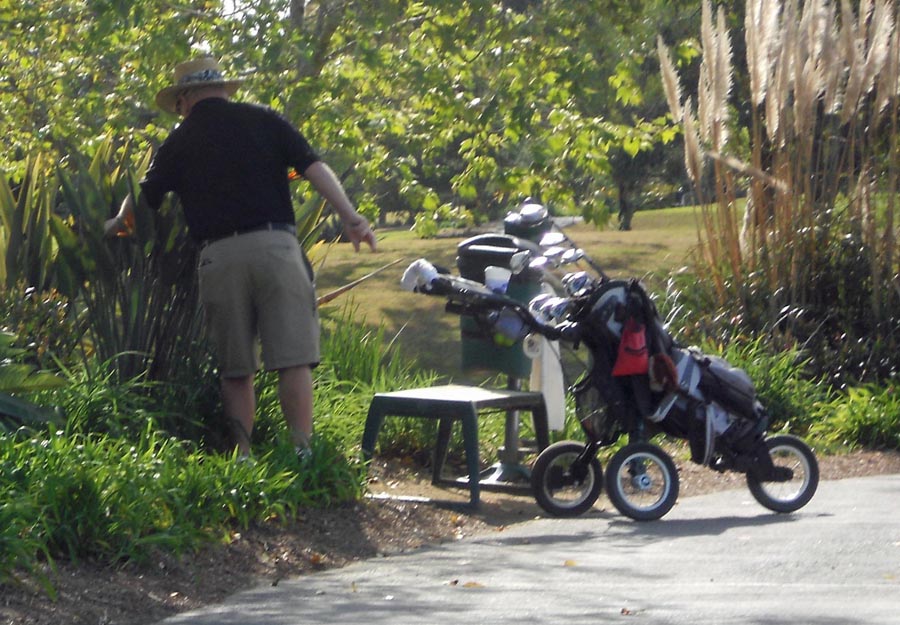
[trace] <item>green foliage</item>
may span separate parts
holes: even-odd
[[[409,373],[409,364],[375,365],[388,357],[381,333],[360,331],[360,325],[349,321],[349,306],[333,333],[335,345],[324,350],[330,356],[321,366],[316,398],[317,430],[311,458],[299,460],[279,418],[275,375],[261,376],[260,424],[253,458],[242,460],[230,454],[210,453],[191,443],[162,434],[159,428],[182,395],[160,393],[155,384],[137,378],[120,385],[104,365],[96,368],[106,376],[81,374],[77,384],[43,394],[65,408],[70,417],[66,429],[25,437],[0,437],[0,505],[0,515],[30,509],[31,526],[21,519],[6,525],[0,539],[9,541],[9,556],[0,563],[0,577],[28,567],[41,552],[53,558],[90,559],[107,562],[145,559],[157,549],[181,552],[198,548],[204,541],[226,539],[234,529],[277,520],[289,520],[301,508],[335,505],[361,496],[366,469],[357,459],[358,444],[371,392],[429,381]]]
[[[50,372],[36,371],[34,366],[20,360],[25,350],[12,346],[16,339],[12,333],[0,332],[0,434],[14,431],[23,426],[41,426],[48,423],[58,423],[62,420],[59,412],[43,408],[23,399],[11,395],[8,393],[27,393],[64,386],[67,381]]]
[[[70,366],[74,363],[82,334],[83,321],[78,319],[70,300],[54,289],[43,291],[20,282],[0,292],[0,326],[16,336],[15,345],[26,349],[21,361],[29,363],[40,369],[55,369],[58,363]]]
[[[39,428],[48,424],[58,425],[64,420],[60,411],[42,407],[25,400],[6,394],[0,393],[0,435],[12,433],[23,428]]]
[[[11,333],[5,332],[0,332],[0,392],[14,393],[25,392],[58,387],[65,384],[65,380],[51,373],[36,371],[34,367],[26,363],[17,363],[26,350],[19,348],[12,345],[17,341],[17,337]]]
[[[152,106],[153,93],[170,82],[172,67],[192,54],[209,51],[222,59],[227,70],[248,79],[240,97],[276,107],[304,129],[313,142],[343,176],[356,203],[371,218],[386,210],[431,216],[439,205],[473,212],[479,221],[496,217],[526,196],[536,197],[563,213],[585,212],[599,223],[606,222],[606,150],[620,141],[602,124],[608,118],[624,127],[651,117],[649,108],[606,114],[618,105],[606,81],[627,74],[630,103],[659,91],[648,82],[654,71],[645,61],[658,25],[686,19],[680,3],[612,4],[603,0],[573,3],[556,0],[514,10],[505,3],[453,0],[441,3],[293,2],[239,3],[228,11],[221,2],[187,5],[147,2],[90,4],[67,0],[31,0],[16,11],[0,17],[0,58],[8,59],[0,83],[0,118],[9,149],[0,159],[0,166],[20,178],[26,154],[42,152],[63,163],[78,151],[94,152],[104,136],[131,137],[142,147],[157,143],[175,121]]]
[[[124,381],[146,371],[150,378],[189,377],[195,366],[204,364],[205,351],[199,343],[199,328],[193,265],[193,247],[188,243],[177,207],[167,206],[159,215],[139,203],[135,237],[110,241],[103,236],[102,222],[117,210],[119,200],[136,187],[137,177],[148,164],[149,152],[143,157],[136,174],[130,171],[127,161],[127,151],[115,154],[112,140],[106,139],[96,147],[94,158],[72,173],[63,168],[57,170],[61,198],[66,211],[52,217],[51,226],[60,250],[60,287],[84,304],[89,339],[82,344],[89,360],[96,356]]]
[[[247,528],[250,524],[289,518],[300,508],[331,505],[359,497],[362,480],[360,469],[350,466],[334,444],[321,440],[314,445],[315,456],[302,467],[291,446],[279,446],[256,458],[241,460],[233,456],[203,453],[174,439],[161,437],[148,429],[138,440],[92,435],[67,435],[59,431],[27,440],[0,438],[0,463],[18,468],[0,476],[0,488],[8,505],[35,511],[36,524],[26,533],[20,521],[11,525],[28,539],[15,545],[19,555],[6,566],[5,573],[41,548],[53,557],[77,560],[89,558],[112,562],[144,559],[159,548],[179,552],[195,549],[204,542],[227,537],[232,529]]]
[[[0,14],[0,58],[4,59],[0,90],[0,132],[5,138],[4,168],[22,173],[21,160],[28,153],[53,152],[55,162],[92,146],[105,128],[122,137],[133,127],[143,127],[148,135],[158,135],[158,114],[149,108],[153,93],[163,80],[170,79],[171,62],[188,55],[191,41],[203,40],[201,30],[209,25],[202,14],[187,6],[175,8],[152,2],[83,2],[72,0],[30,0],[16,4],[14,9]]]
[[[124,156],[115,154],[112,142],[108,140],[99,147],[90,165],[74,173],[60,169],[58,173],[63,196],[70,213],[69,219],[53,218],[54,236],[59,243],[61,259],[67,272],[64,288],[82,301],[86,309],[90,344],[101,362],[111,363],[123,381],[145,371],[151,380],[176,377],[187,366],[193,366],[193,360],[184,355],[203,355],[196,281],[194,274],[196,245],[189,239],[177,206],[171,203],[155,212],[137,199],[134,235],[110,240],[104,236],[103,223],[117,210],[119,201],[132,191],[137,198],[137,178],[150,161],[147,153],[136,172],[131,174]]]
[[[43,290],[51,282],[56,252],[49,230],[53,201],[53,193],[47,177],[46,159],[32,157],[25,160],[23,175],[12,184],[6,177],[0,178],[0,246],[0,285],[9,288],[19,282]]]
[[[579,158],[589,149],[601,160],[600,130],[594,118],[577,110],[571,95],[568,48],[543,36],[528,36],[544,29],[538,16],[511,14],[495,3],[450,2],[439,5],[412,4],[388,31],[359,33],[351,20],[341,26],[334,39],[351,41],[355,48],[372,46],[373,54],[347,54],[340,63],[323,67],[320,79],[324,97],[336,107],[322,111],[312,131],[332,142],[348,119],[364,120],[353,132],[345,132],[338,153],[350,154],[365,150],[368,158],[358,159],[356,169],[360,182],[373,181],[357,188],[366,196],[375,190],[396,209],[423,214],[418,223],[431,219],[436,206],[464,207],[475,212],[480,220],[501,216],[509,204],[527,195],[539,196],[563,210],[572,210],[583,191],[564,181],[576,171],[589,175],[597,172],[594,160]],[[373,7],[359,12],[380,23],[385,17]],[[469,37],[472,32],[481,32],[480,38]]]
[[[867,385],[847,389],[842,395],[840,401],[836,401],[829,405],[819,421],[812,426],[811,433],[833,446],[842,448],[900,449],[900,398],[897,393],[897,387],[893,384],[882,386]]]
[[[416,216],[412,230],[419,236],[424,239],[436,237],[442,229],[463,229],[475,225],[475,216],[468,210],[462,207],[454,207],[449,204],[445,204],[432,211],[420,213]]]
[[[196,405],[186,401],[180,407],[178,402],[184,400],[176,390],[182,382],[173,381],[169,384],[149,381],[143,376],[121,381],[109,363],[95,363],[90,361],[68,372],[70,386],[63,392],[47,392],[37,396],[45,402],[55,402],[66,416],[65,428],[66,434],[86,436],[92,434],[110,435],[117,438],[135,439],[140,437],[149,423],[181,435],[191,430],[189,423],[197,418],[198,411]],[[171,422],[176,419],[168,417],[172,413],[177,414],[177,418],[186,421],[176,425]],[[200,437],[185,437],[193,440]]]
[[[34,505],[27,497],[14,492],[9,488],[0,488],[0,584],[15,580],[15,571],[22,571],[38,580],[51,598],[55,598],[56,594],[54,588],[40,569],[38,557],[49,557],[41,542],[32,532],[32,520],[36,517]],[[16,467],[12,467],[2,463],[3,472],[16,471]]]
[[[414,377],[409,361],[398,354],[386,340],[383,327],[373,329],[367,326],[364,312],[360,312],[351,299],[347,301],[334,317],[323,321],[323,332],[326,337],[323,341],[322,360],[323,366],[330,369],[336,379],[350,382],[366,384],[376,388],[388,388],[399,380],[408,380]]]
[[[118,202],[136,187],[136,176],[130,173],[126,152],[116,154],[112,140],[107,139],[95,147],[94,158],[74,171],[58,166],[54,175],[41,165],[40,157],[30,161],[25,178],[13,190],[4,178],[0,183],[0,215],[3,225],[0,247],[6,258],[4,300],[8,324],[13,324],[28,344],[34,343],[33,356],[38,366],[46,366],[56,350],[63,365],[71,365],[72,348],[77,344],[89,355],[96,352],[102,361],[111,363],[125,380],[147,370],[152,380],[178,374],[179,365],[190,362],[182,354],[203,353],[199,332],[199,316],[193,272],[193,249],[175,206],[156,212],[139,206],[135,238],[110,240],[103,236],[103,222],[116,211]],[[49,342],[47,324],[65,324],[71,334],[58,327],[53,345]],[[81,319],[69,309],[67,302],[77,300],[85,312]],[[149,152],[138,167],[138,174],[148,165]],[[82,342],[82,328],[88,333]]]
[[[868,252],[855,236],[851,234],[838,239],[824,237],[815,255],[808,260],[807,279],[815,281],[817,288],[801,298],[805,303],[788,304],[788,287],[774,282],[762,271],[749,273],[740,281],[732,277],[722,283],[723,291],[718,291],[714,280],[694,282],[682,292],[688,309],[693,311],[693,330],[726,341],[735,335],[750,334],[767,337],[772,345],[780,348],[801,350],[812,374],[827,377],[836,388],[852,387],[862,380],[890,380],[897,368],[895,345],[900,338],[898,319],[884,313],[894,307],[895,292],[876,287]],[[844,220],[836,216],[835,222]]]
[[[334,506],[359,499],[362,495],[367,473],[366,467],[353,455],[348,454],[351,442],[339,437],[320,433],[313,437],[310,443],[311,455],[306,458],[298,458],[294,446],[286,440],[274,449],[269,457],[271,462],[291,468],[298,466],[291,489],[295,497],[302,497],[304,501],[313,502],[316,507]],[[282,518],[295,509],[291,507],[283,513]],[[276,501],[285,499],[279,496]]]

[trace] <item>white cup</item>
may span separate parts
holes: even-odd
[[[510,269],[497,266],[487,266],[484,271],[485,277],[485,285],[491,290],[496,293],[502,294],[506,293],[512,273]]]

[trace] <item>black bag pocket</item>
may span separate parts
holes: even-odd
[[[747,419],[752,419],[756,417],[756,395],[754,386],[748,375],[743,370],[733,367],[722,358],[706,356],[702,362],[702,373],[698,388],[706,397],[719,403],[727,410]]]

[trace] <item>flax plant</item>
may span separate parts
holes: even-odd
[[[89,167],[70,172],[61,168],[58,172],[61,192],[70,213],[68,217],[54,216],[51,223],[62,261],[61,285],[64,291],[74,293],[87,312],[91,350],[103,361],[112,363],[123,381],[146,371],[150,379],[163,379],[176,373],[177,366],[185,362],[185,354],[200,353],[200,319],[194,273],[195,246],[188,238],[176,206],[168,204],[160,211],[136,210],[136,226],[132,236],[111,241],[103,235],[103,222],[113,213],[125,194],[137,190],[136,182],[149,163],[149,152],[132,173],[124,159],[115,155],[112,142],[108,140],[101,145]]]
[[[24,166],[24,177],[14,185],[4,176],[0,176],[0,286],[7,289],[12,288],[17,282],[24,281],[27,285],[43,289],[53,281],[53,264],[57,251],[49,231],[48,224],[52,210],[53,191],[48,183],[46,158],[35,156],[28,159]]]
[[[746,66],[751,103],[749,128],[737,129],[728,114],[734,105],[730,98],[735,73],[723,8],[715,12],[707,0],[703,6],[701,32],[702,58],[695,99],[685,98],[669,52],[661,39],[658,46],[663,82],[672,117],[683,127],[687,171],[701,201],[699,264],[712,283],[719,306],[732,309],[735,317],[754,329],[771,331],[785,343],[817,343],[820,357],[851,358],[854,377],[891,372],[898,339],[895,313],[900,304],[895,225],[897,182],[900,34],[896,29],[897,11],[894,0],[864,0],[856,7],[846,0],[837,5],[826,0],[747,0],[745,15]],[[742,150],[730,137],[745,132],[750,144]]]

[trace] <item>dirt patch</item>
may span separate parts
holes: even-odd
[[[147,625],[184,611],[215,603],[234,593],[260,583],[278,584],[282,579],[343,566],[354,561],[416,549],[425,545],[457,540],[480,533],[502,531],[505,527],[541,516],[541,511],[530,496],[485,491],[479,511],[467,509],[468,490],[433,486],[427,473],[395,463],[377,463],[372,470],[371,496],[358,503],[334,509],[308,511],[287,526],[257,526],[233,536],[230,544],[213,546],[194,554],[178,558],[163,554],[142,565],[129,564],[113,569],[90,563],[60,563],[51,577],[59,596],[54,602],[32,581],[0,586],[0,622],[10,625],[88,625]],[[858,452],[850,454],[820,458],[821,477],[826,480],[900,472],[900,452]],[[719,490],[745,487],[741,475],[720,475],[682,460],[678,463],[682,498]],[[596,506],[609,509],[609,504],[602,498]]]

